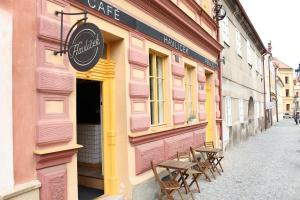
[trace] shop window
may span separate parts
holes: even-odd
[[[151,124],[152,126],[156,126],[165,124],[165,106],[166,102],[165,97],[166,97],[165,92],[165,76],[164,61],[164,57],[161,56],[154,53],[149,54],[149,71],[150,93],[150,106],[151,120]]]
[[[188,122],[190,120],[196,119],[196,115],[194,97],[195,91],[194,93],[195,84],[195,80],[194,76],[195,72],[195,68],[191,66],[185,65],[185,74],[184,78],[185,82],[185,110]]]

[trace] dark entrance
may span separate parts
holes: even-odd
[[[103,186],[103,181],[104,179],[102,171],[102,160],[103,156],[102,139],[102,110],[101,105],[102,87],[102,83],[99,81],[77,79],[76,101],[77,115],[77,143],[83,145],[83,148],[79,150],[77,158],[78,180],[78,194],[79,200],[91,200],[102,195],[104,193]]]

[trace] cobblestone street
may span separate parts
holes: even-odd
[[[295,125],[292,119],[285,119],[265,132],[249,138],[246,142],[225,152],[225,157],[223,164],[225,172],[210,183],[202,179],[200,180],[201,194],[193,192],[195,199],[216,200],[290,200],[300,200],[300,127]],[[184,195],[186,199],[191,197]]]

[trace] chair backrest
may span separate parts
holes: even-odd
[[[155,166],[153,161],[149,162],[151,163],[151,167],[155,177],[156,181],[159,183],[160,187],[162,187],[162,183],[160,178],[157,172],[156,167],[157,166]]]
[[[213,141],[209,141],[204,143],[206,148],[214,148],[214,144]]]
[[[189,151],[185,151],[183,152],[177,152],[177,160],[180,161],[187,161],[191,162],[192,160],[191,152]]]
[[[197,162],[198,161],[197,158],[195,151],[192,146],[191,148],[190,146],[190,151],[192,156],[192,160],[193,162]]]

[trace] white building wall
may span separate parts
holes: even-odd
[[[1,52],[0,57],[0,98],[1,96],[0,105],[0,164],[1,162],[0,171],[0,191],[12,189],[14,184],[13,169],[13,132],[12,109],[12,32],[13,22],[12,15],[4,10],[0,10],[0,36],[1,40],[0,45]]]

